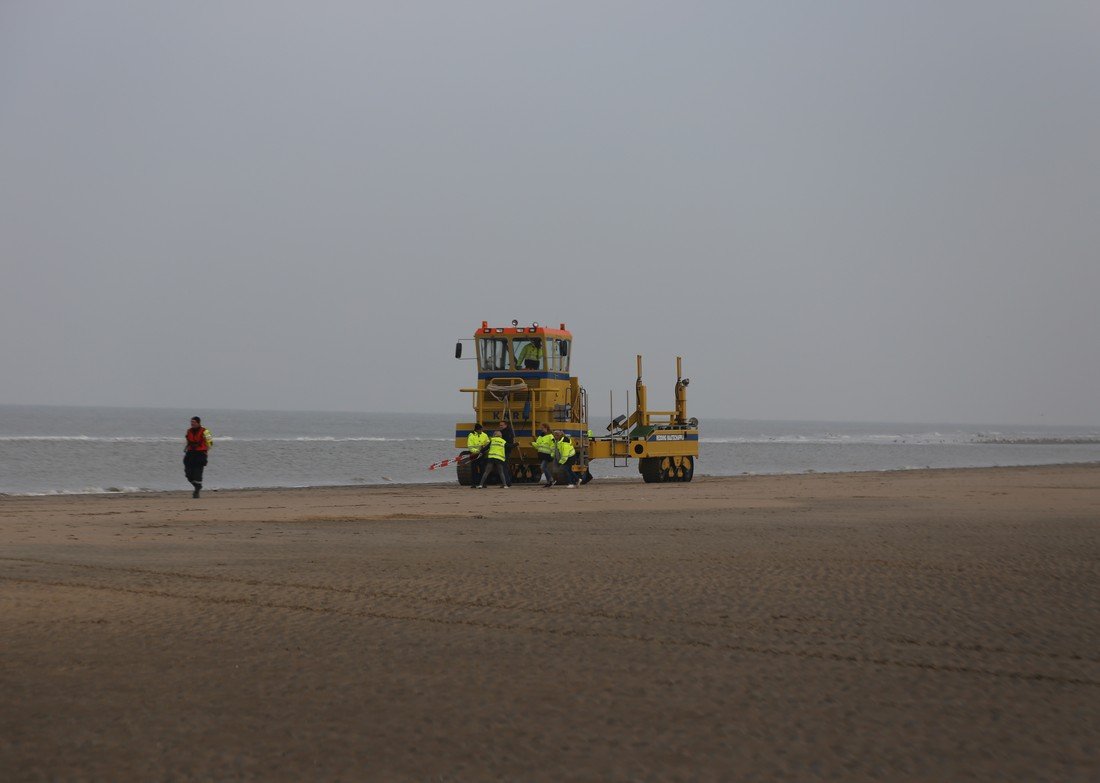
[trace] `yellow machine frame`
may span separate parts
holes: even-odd
[[[690,380],[682,377],[682,357],[676,359],[677,376],[673,410],[649,410],[647,389],[642,379],[642,357],[638,354],[634,409],[630,414],[616,417],[598,437],[590,430],[587,392],[569,371],[573,337],[563,322],[557,330],[539,325],[521,326],[515,320],[510,327],[490,327],[485,320],[473,336],[478,374],[477,386],[459,390],[471,394],[474,421],[456,423],[455,447],[465,449],[470,431],[480,422],[490,434],[500,420],[510,422],[517,443],[508,460],[514,481],[539,481],[539,457],[531,442],[542,423],[563,432],[575,445],[579,458],[574,470],[580,473],[582,484],[592,479],[588,466],[593,459],[612,459],[615,466],[628,466],[630,458],[638,460],[638,470],[646,482],[691,481],[698,452],[698,421],[687,416],[686,390]],[[469,465],[458,466],[458,481],[467,486],[472,480]],[[456,345],[455,358],[462,358],[462,341]]]

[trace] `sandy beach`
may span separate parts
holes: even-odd
[[[581,489],[493,488],[478,492],[449,485],[212,492],[42,497],[0,497],[0,780],[959,780],[1080,781],[1100,779],[1100,465],[702,479],[678,486],[599,481]]]

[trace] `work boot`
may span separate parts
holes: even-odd
[[[197,487],[193,490],[192,497],[192,498],[196,498],[196,499],[200,497],[200,489],[201,488]]]

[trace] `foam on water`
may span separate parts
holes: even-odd
[[[963,433],[945,435],[937,432],[914,434],[890,433],[853,435],[834,433],[819,435],[774,435],[710,437],[701,434],[700,441],[705,443],[726,444],[762,444],[766,443],[783,444],[910,444],[939,444],[980,442],[975,436]]]
[[[17,493],[0,493],[25,496],[55,496],[74,495],[138,493],[156,491],[138,487],[85,487],[78,489],[62,489],[38,491],[33,491]]]

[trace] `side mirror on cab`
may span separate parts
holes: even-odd
[[[455,358],[459,360],[462,356],[462,346],[461,342],[456,342],[455,351]]]

